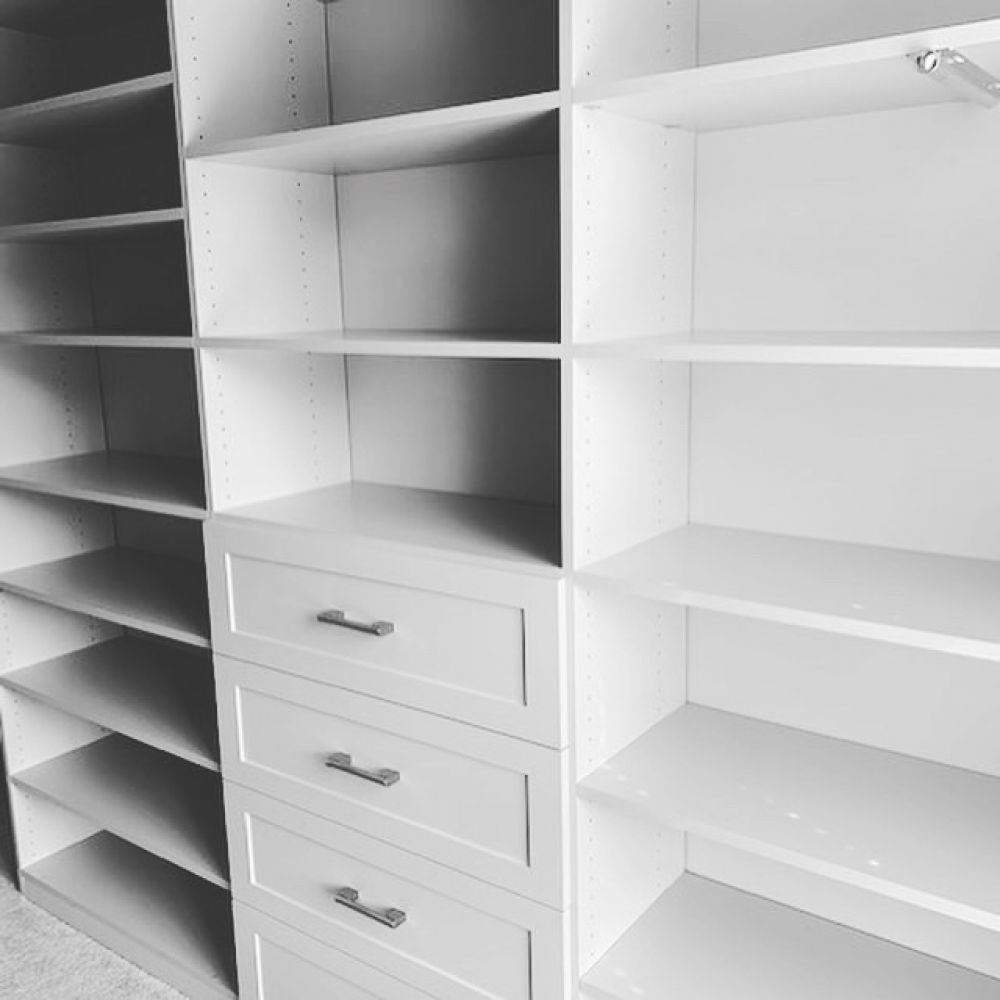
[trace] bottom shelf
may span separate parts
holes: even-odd
[[[972,1000],[999,1000],[1000,982],[874,937],[688,873],[670,888],[583,979],[584,994],[597,1000],[632,1000],[636,997],[689,997],[703,1000],[802,1000]]]
[[[107,833],[100,833],[24,869],[22,883],[26,895],[37,904],[195,1000],[217,1000],[236,996],[232,913],[228,893]]]

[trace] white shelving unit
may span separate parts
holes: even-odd
[[[0,391],[5,411],[0,446],[0,698],[18,877],[27,897],[195,998],[233,997],[237,989],[213,679],[202,523],[209,514],[197,357],[194,341],[169,5],[163,0],[0,0]]]

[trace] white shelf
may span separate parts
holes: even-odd
[[[106,549],[51,562],[0,573],[0,589],[43,602],[200,647],[209,647],[209,628],[207,604],[207,587],[202,567],[184,560],[128,549]]]
[[[20,669],[0,677],[0,684],[56,708],[213,771],[220,770],[212,665],[209,657],[128,635]]]
[[[1000,931],[1000,882],[989,874],[1000,870],[1000,779],[689,704],[664,720],[584,780],[580,789],[585,796],[614,804],[660,825],[677,829],[994,931]]]
[[[580,579],[637,596],[787,624],[1000,661],[1000,563],[988,561],[699,525],[692,525],[659,536],[611,558],[585,567]]]
[[[559,106],[558,93],[546,93],[469,105],[446,108],[197,147],[190,153],[193,158],[238,165],[323,174],[368,172],[555,152],[557,131],[553,126],[553,114]]]
[[[123,129],[138,122],[169,98],[173,85],[173,73],[164,72],[132,80],[7,108],[0,110],[0,142],[36,145],[58,145],[105,134],[110,130]]]
[[[233,520],[274,524],[306,531],[347,535],[407,544],[440,555],[442,551],[470,555],[492,563],[505,563],[511,560],[553,566],[559,565],[559,516],[557,507],[475,497],[460,494],[349,482],[222,512],[219,516]]]
[[[113,215],[70,219],[5,226],[0,227],[0,243],[25,242],[58,242],[93,238],[112,237],[182,223],[185,213],[179,208],[165,209]]]
[[[206,518],[202,467],[198,461],[143,454],[96,452],[47,461],[0,468],[0,485],[39,493],[97,502],[193,519]]]
[[[48,798],[130,842],[221,887],[228,888],[228,870],[221,781],[218,776],[120,735],[110,735],[82,748],[10,776],[16,784]]]
[[[24,331],[0,332],[0,345],[59,347],[184,349],[191,350],[195,342],[191,336],[166,333],[114,333],[106,331],[81,330],[77,331],[67,330],[51,331]]]
[[[653,905],[585,977],[582,985],[597,1000],[628,1000],[676,997],[681,1000],[901,1000],[996,1000],[1000,993],[998,981],[764,899],[691,875],[684,875]]]
[[[504,358],[519,359],[558,359],[563,353],[562,346],[541,334],[521,332],[380,331],[366,331],[352,330],[304,334],[206,337],[198,340],[199,347],[211,350],[243,349],[250,350],[288,350],[308,353],[363,356]]]
[[[974,332],[886,332],[854,333],[736,332],[698,332],[689,342],[665,337],[642,337],[578,344],[573,353],[582,358],[628,358],[685,362],[814,365],[839,365],[962,368],[1000,368],[1000,333]]]
[[[950,47],[958,50],[990,72],[1000,75],[1000,18],[971,24],[928,30],[847,44],[653,75],[606,84],[578,87],[575,92],[576,103],[659,124],[701,131],[720,130],[839,115],[938,104],[956,100],[951,91],[917,72],[907,56],[928,48]]]
[[[101,833],[26,868],[23,873],[25,893],[31,899],[153,974],[173,982],[192,996],[235,997],[235,985],[231,904],[226,892],[107,833]]]

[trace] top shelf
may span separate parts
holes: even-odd
[[[713,131],[840,115],[941,104],[961,100],[936,81],[918,73],[908,56],[929,48],[954,48],[991,73],[1000,75],[1000,18],[971,24],[914,32],[866,41],[634,78],[607,84],[583,86],[575,90],[575,103],[662,125],[701,131]]]
[[[196,159],[245,166],[323,174],[344,174],[382,171],[478,160],[551,153],[557,149],[556,111],[559,106],[559,94],[551,92],[541,94],[421,112],[195,147],[190,156]]]

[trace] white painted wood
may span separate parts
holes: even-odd
[[[172,0],[178,85],[183,144],[241,138],[322,125],[329,121],[323,8],[313,0],[290,0],[276,5],[272,0]]]
[[[208,769],[219,771],[219,754],[211,663],[205,658],[186,650],[129,636],[109,640],[4,673],[0,683],[10,689]]]
[[[26,769],[13,769],[10,780],[92,820],[102,828],[223,888],[229,887],[220,780],[207,771],[116,734]]]
[[[221,657],[216,659],[224,770],[229,779],[462,871],[558,908],[567,908],[568,755],[333,688]],[[353,766],[369,770],[394,769],[401,777],[389,787],[328,767],[327,758],[333,753],[349,753]]]
[[[559,510],[556,506],[500,500],[461,494],[359,483],[345,483],[226,511],[225,518],[252,524],[271,524],[307,532],[391,542],[433,557],[454,559],[510,570],[512,561],[523,564],[517,568],[552,577],[558,564]]]
[[[72,161],[57,151],[32,147],[0,144],[0,228],[0,233],[21,228],[19,224],[40,222],[80,214],[83,186]]]
[[[991,280],[991,262],[1000,251],[1000,220],[989,163],[1000,151],[1000,116],[966,103],[737,130],[699,137],[695,328],[708,330],[937,332],[968,331],[996,332],[1000,325],[1000,296]]]
[[[1000,741],[993,709],[1000,697],[1000,681],[995,663],[709,612],[691,611],[688,620],[688,696],[693,702],[739,714],[981,772],[1000,777]]]
[[[687,866],[694,873],[887,941],[997,979],[1000,966],[995,931],[967,923],[841,882],[697,837],[687,837]]]
[[[28,896],[74,926],[181,989],[194,1000],[216,1000],[235,996],[235,973],[232,967],[231,916],[229,899],[222,890],[106,833],[101,833],[84,842],[29,866],[22,872]]]
[[[60,45],[53,39],[12,29],[5,23],[0,29],[0,106],[6,107],[38,99],[47,96],[63,77],[65,69]]]
[[[1000,395],[992,372],[781,367],[696,365],[692,390],[691,519],[699,523],[982,559],[1000,557],[1000,524],[993,515],[1000,503],[1000,471],[991,442],[1000,425]]]
[[[285,805],[227,782],[226,791],[235,897],[441,1000],[485,1000],[496,996],[517,1000],[569,997],[563,969],[566,921],[561,913]],[[334,893],[344,886],[358,889],[362,901],[373,906],[401,908],[408,919],[394,930],[337,904]]]
[[[194,161],[187,164],[186,172],[190,219],[190,234],[198,328],[201,335],[247,334],[340,329],[342,323],[338,259],[337,208],[333,179],[324,176]]]
[[[558,142],[554,111],[559,107],[559,94],[553,92],[413,113],[224,142],[195,145],[191,155],[193,159],[230,164],[326,174],[348,174],[557,152]]]
[[[601,1000],[624,1000],[637,996],[679,995],[718,1000],[736,995],[757,1000],[805,995],[830,1000],[848,996],[873,1000],[951,997],[972,1000],[993,1000],[998,994],[1000,983],[764,900],[694,876],[686,876],[670,889],[585,979],[585,987]]]
[[[341,1000],[430,1000],[428,995],[373,967],[358,961],[343,951],[328,947],[251,907],[236,902],[234,906],[238,966],[242,1000],[282,1000],[290,994],[298,1000],[328,1000],[332,995]]]
[[[637,596],[771,621],[996,661],[1000,658],[1000,638],[995,611],[1000,590],[1000,567],[995,561],[939,556],[901,550],[813,540],[699,525],[693,525],[665,534],[610,559],[587,567],[585,579]]]
[[[53,709],[4,686],[0,693],[3,715],[5,750],[8,776],[40,764],[56,756],[86,747],[101,739],[106,733],[100,726]]]
[[[87,257],[78,246],[70,244],[16,243],[0,245],[0,329],[3,333],[39,330],[49,331],[90,330],[95,322]]]
[[[557,86],[556,56],[558,39],[557,4],[554,0],[515,0],[498,4],[490,0],[409,0],[381,9],[361,0],[341,0],[335,6],[327,5],[331,108],[334,121],[350,121],[421,109],[470,103],[550,90]]]
[[[356,480],[414,489],[441,491],[551,506],[559,501],[559,398],[557,365],[542,362],[430,359],[350,358],[347,362],[348,405],[352,450],[352,474]]]
[[[695,141],[687,131],[665,129],[583,107],[573,113],[575,179],[572,210],[574,259],[574,341],[583,342],[655,335],[683,339],[692,322],[695,161]]]
[[[945,27],[828,47],[639,77],[614,83],[593,83],[576,88],[576,101],[625,116],[698,131],[710,131],[900,108],[919,107],[959,101],[948,89],[918,74],[906,56],[929,48],[954,47],[994,74],[1000,71],[1000,18],[975,24]]]
[[[9,783],[7,788],[14,836],[14,854],[18,869],[16,874],[19,889],[27,891],[22,871],[34,863],[72,846],[99,832],[92,822],[18,786]]]
[[[306,491],[350,479],[350,467],[344,363],[340,358],[277,352],[212,351],[202,353],[203,395],[209,464],[212,469],[213,509],[222,510]]]
[[[573,462],[576,521],[575,564],[584,566],[685,524],[688,517],[689,421],[689,373],[685,366],[618,360],[598,363],[583,361],[575,363],[575,450]]]
[[[1000,930],[1000,899],[995,882],[982,876],[998,864],[996,838],[992,836],[1000,808],[997,779],[689,704],[582,782],[582,792],[666,825],[994,931]]]
[[[193,338],[169,333],[157,334],[117,334],[113,332],[95,333],[89,330],[23,331],[0,332],[0,346],[72,347],[76,348],[97,347],[190,350],[195,344]]]
[[[687,614],[685,609],[611,594],[578,586],[574,594],[574,669],[576,712],[575,748],[578,778],[587,774],[619,752],[657,722],[686,703],[688,666]]]
[[[171,208],[104,216],[0,226],[0,242],[41,242],[86,239],[171,226],[183,221],[184,215],[183,210]]]
[[[336,179],[344,304],[343,322],[347,329],[552,330],[558,327],[559,219],[558,159],[545,155],[343,176]]]
[[[219,518],[208,522],[206,538],[215,649],[223,654],[339,686],[559,748],[566,745],[564,652],[561,638],[564,610],[562,580],[412,555],[397,547],[362,539],[241,526]],[[333,607],[364,621],[392,620],[394,633],[379,638],[318,622],[315,615]]]

